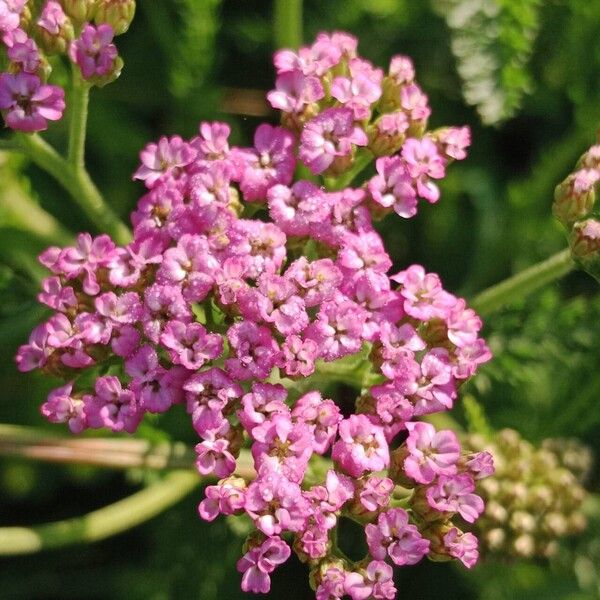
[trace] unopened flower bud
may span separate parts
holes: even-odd
[[[369,127],[367,132],[369,139],[369,147],[375,156],[391,155],[397,152],[401,147],[406,137],[406,132],[409,127],[409,122],[406,114],[402,111],[395,111],[395,112],[384,114],[380,117]]]
[[[510,521],[510,525],[513,530],[520,532],[531,532],[535,529],[536,525],[536,519],[530,514],[524,511],[515,511],[512,515]]]
[[[506,535],[505,531],[501,528],[493,528],[486,532],[483,538],[488,548],[493,551],[497,551],[501,549],[504,545],[506,539]]]
[[[553,206],[553,213],[565,226],[569,226],[576,221],[587,217],[593,209],[595,202],[595,187],[600,178],[600,171],[593,169],[582,169],[571,174],[561,183],[555,188],[555,200]]]
[[[589,219],[576,223],[573,227],[570,239],[570,244],[573,258],[580,263],[583,268],[596,276],[600,276],[600,221],[595,219]]]
[[[64,11],[72,19],[78,23],[82,23],[91,21],[95,12],[97,4],[97,0],[61,0]]]
[[[99,25],[104,23],[108,24],[113,28],[115,35],[119,35],[127,31],[134,17],[136,5],[135,0],[98,0],[94,18],[94,22]]]
[[[535,541],[533,537],[528,534],[524,534],[515,539],[513,543],[513,547],[517,555],[521,556],[525,558],[531,558],[535,553]]]

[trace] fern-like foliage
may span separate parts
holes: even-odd
[[[467,103],[475,105],[484,124],[496,124],[512,116],[520,106],[524,95],[532,90],[532,80],[527,70],[527,66],[539,27],[541,0],[432,0],[434,8],[445,20],[451,32],[451,48],[457,62],[457,70],[463,82],[463,94]]]

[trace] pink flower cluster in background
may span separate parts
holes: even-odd
[[[76,18],[70,18],[60,3],[54,0],[46,0],[36,21],[32,21],[30,13],[32,3],[25,0],[0,0],[0,51],[5,50],[8,61],[6,72],[0,73],[0,106],[6,125],[13,130],[32,132],[47,130],[48,122],[61,120],[65,107],[65,91],[59,86],[47,83],[51,70],[46,55],[59,54],[68,54],[71,60],[79,69],[82,79],[97,85],[102,85],[118,77],[122,64],[113,41],[113,28],[107,22],[96,25],[88,23],[78,23]],[[75,36],[74,25],[80,34]]]
[[[416,213],[418,197],[434,203],[440,197],[436,184],[452,160],[464,158],[470,135],[465,127],[426,132],[427,99],[414,80],[413,64],[405,57],[394,57],[387,75],[356,54],[357,40],[346,33],[320,34],[312,47],[276,53],[277,82],[268,99],[283,112],[282,126],[259,125],[251,148],[231,147],[226,123],[202,123],[195,138],[165,137],[143,149],[136,177],[148,188],[132,215],[134,238],[126,247],[116,246],[107,235],[80,234],[75,247],[47,249],[39,259],[51,272],[38,299],[56,312],[32,332],[29,342],[18,350],[17,363],[22,371],[37,369],[63,378],[69,383],[51,392],[41,411],[51,422],[66,423],[73,432],[100,427],[133,433],[146,413],[161,413],[183,404],[199,437],[196,465],[199,473],[219,479],[207,487],[198,511],[203,519],[245,514],[255,523],[238,564],[244,591],[268,592],[271,573],[294,553],[309,565],[317,599],[392,599],[396,593],[391,565],[413,565],[426,556],[459,559],[469,568],[477,561],[477,538],[461,529],[480,515],[484,503],[474,492],[475,480],[494,471],[489,453],[465,454],[452,430],[438,430],[418,418],[452,408],[461,384],[492,356],[479,334],[482,322],[465,301],[444,290],[438,276],[415,264],[389,276],[392,262],[372,219],[393,210],[406,219]],[[363,525],[369,553],[362,561],[352,562],[335,546],[335,528],[345,517]],[[343,411],[338,399],[323,397],[323,379],[344,381],[334,374],[354,356],[358,362],[351,372],[358,396],[354,412]],[[331,188],[330,181],[351,172],[359,158],[376,157],[376,173],[360,187]],[[242,447],[249,446],[257,476],[249,482],[235,474]],[[294,177],[301,162],[309,169],[304,179]],[[256,209],[261,219],[244,217]]]

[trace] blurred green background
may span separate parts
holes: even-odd
[[[428,95],[433,110],[430,127],[469,124],[474,136],[469,159],[452,167],[442,185],[442,200],[437,206],[423,206],[415,220],[388,219],[382,229],[397,268],[417,261],[441,275],[448,289],[468,296],[565,247],[564,234],[551,215],[553,187],[571,171],[579,155],[593,142],[600,123],[600,2],[583,0],[305,0],[303,41],[308,42],[321,30],[344,29],[360,37],[360,53],[384,68],[393,54],[408,54],[414,59],[418,81]],[[262,98],[274,81],[271,57],[274,47],[272,4],[265,0],[141,0],[131,30],[116,41],[126,65],[119,81],[92,93],[87,157],[89,169],[105,196],[125,220],[143,189],[131,180],[141,147],[162,135],[194,136],[200,120],[217,119],[232,123],[234,143],[248,144],[258,122],[277,119]],[[600,299],[596,282],[583,274],[576,273],[487,320],[485,333],[497,357],[470,385],[495,428],[513,427],[534,444],[549,436],[577,437],[600,455]],[[0,599],[242,599],[235,567],[244,533],[222,520],[206,525],[195,516],[200,489],[187,500],[142,526],[101,543],[30,556],[0,559]],[[31,234],[15,206],[30,197],[72,232],[94,230],[47,175],[20,158],[0,153],[0,422],[44,426],[38,408],[54,382],[37,375],[20,375],[14,366],[13,353],[44,313],[34,299],[42,271],[35,265],[34,256],[55,238],[41,230]],[[488,562],[469,572],[457,565],[428,563],[398,570],[399,598],[455,600],[600,599],[600,517],[597,513],[584,536],[564,542],[555,561]],[[0,459],[0,526],[40,523],[83,514],[132,493],[157,475],[138,471],[126,473]],[[270,598],[311,599],[304,565],[292,559],[276,573]],[[194,433],[182,410],[160,420],[168,438],[194,443]],[[65,143],[65,123],[53,125],[46,137],[60,148]],[[600,478],[596,467],[587,488],[598,493]],[[454,411],[458,421],[465,421],[460,404]]]

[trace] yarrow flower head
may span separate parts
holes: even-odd
[[[416,564],[426,555],[453,557],[472,567],[478,554],[473,536],[460,531],[453,518],[474,521],[484,508],[474,483],[494,471],[490,455],[463,452],[455,434],[418,420],[420,416],[451,409],[462,383],[492,356],[479,334],[482,322],[463,300],[444,290],[439,277],[414,264],[391,276],[392,260],[372,222],[394,211],[404,219],[417,213],[419,198],[433,204],[441,198],[438,184],[452,161],[464,158],[470,135],[464,127],[426,132],[429,107],[408,58],[395,56],[387,74],[359,56],[355,37],[339,32],[319,35],[313,46],[275,54],[277,81],[268,101],[282,113],[281,125],[260,124],[250,148],[231,145],[227,124],[202,122],[194,138],[164,137],[142,149],[134,177],[146,187],[132,216],[133,241],[119,247],[106,235],[81,234],[72,248],[49,248],[39,258],[50,273],[38,298],[55,313],[35,329],[16,355],[20,371],[40,370],[65,379],[42,406],[43,416],[78,433],[89,427],[134,432],[147,413],[163,413],[182,403],[198,436],[195,465],[201,475],[217,477],[198,507],[200,517],[211,522],[220,515],[246,515],[253,527],[237,565],[244,591],[267,593],[274,570],[294,553],[309,566],[316,598],[394,599],[393,568]],[[63,110],[50,87],[24,71],[0,77],[0,104],[12,126],[39,128]],[[69,50],[83,77],[99,84],[115,70],[116,53],[109,24],[85,25]],[[340,558],[335,529],[346,516],[363,524],[368,552],[362,561]],[[377,175],[352,185],[362,168],[374,158]],[[339,396],[337,382],[354,391],[354,409]],[[299,163],[311,170],[311,180],[294,177]],[[82,19],[73,2],[63,8],[74,19]]]

